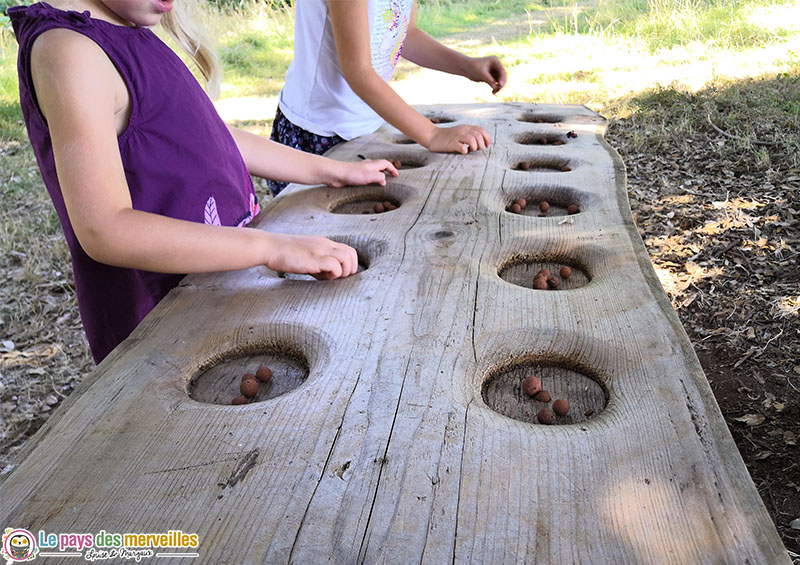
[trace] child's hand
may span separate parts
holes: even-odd
[[[470,79],[477,82],[484,82],[488,84],[492,87],[492,93],[495,94],[505,86],[507,78],[507,73],[501,61],[495,56],[489,56],[480,58],[471,58],[470,63],[471,68],[466,76]]]
[[[325,183],[332,187],[353,186],[361,186],[374,183],[383,186],[386,184],[386,174],[396,177],[399,173],[393,164],[389,161],[384,159],[378,160],[365,160],[358,162],[338,162],[335,168],[332,172],[332,178]]]
[[[329,280],[352,275],[358,271],[358,259],[355,249],[347,245],[335,242],[320,236],[308,236],[281,234],[269,232],[270,243],[265,264],[269,269],[276,271],[311,275],[319,280]]]
[[[486,148],[491,144],[491,139],[488,133],[483,127],[470,125],[462,125],[450,127],[435,127],[436,131],[430,141],[426,146],[431,152],[456,153],[464,154]]]

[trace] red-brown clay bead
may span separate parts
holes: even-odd
[[[546,403],[549,403],[551,400],[551,396],[549,392],[545,390],[541,390],[540,392],[535,395],[535,400]]]
[[[395,209],[396,208],[393,203],[390,202],[390,201],[386,201],[382,203],[385,210],[386,211],[390,211]]]
[[[560,283],[560,279],[554,276],[551,277],[547,279],[547,284],[550,288],[555,289],[559,288]]]
[[[555,419],[552,411],[548,409],[541,409],[537,414],[537,419],[541,424],[550,425],[554,423]]]
[[[541,144],[546,145],[548,143],[548,139],[546,137],[542,137],[540,140],[540,142]]]
[[[519,169],[524,171],[528,171],[530,168],[530,163],[526,161],[525,162],[521,162],[518,166]]]
[[[259,385],[258,381],[254,378],[246,378],[241,381],[240,387],[240,391],[242,395],[248,398],[255,397],[258,393]]]
[[[571,168],[568,166],[564,166],[561,168],[561,172],[567,172],[571,171]]]
[[[376,214],[379,213],[383,213],[385,210],[385,206],[381,203],[376,203],[373,208],[373,210]]]
[[[543,201],[539,203],[539,208],[541,212],[545,213],[549,210],[550,206],[548,202],[547,201]]]
[[[542,276],[546,279],[548,279],[551,277],[551,273],[548,269],[544,268],[538,272],[536,276]]]
[[[558,399],[553,402],[552,408],[556,415],[560,417],[565,416],[569,411],[569,406],[568,402],[564,399]]]
[[[571,268],[568,266],[563,266],[559,271],[559,275],[560,275],[562,279],[566,279],[570,277],[572,273]]]
[[[246,397],[242,396],[238,396],[233,399],[231,403],[233,405],[242,405],[248,403],[248,399]]]
[[[536,276],[533,280],[533,288],[539,290],[548,290],[547,278],[540,276]]]
[[[256,379],[261,382],[267,382],[271,379],[273,375],[272,371],[269,367],[265,366],[260,366],[255,374]]]
[[[400,169],[402,165],[401,161],[397,160],[395,160],[394,162],[393,160],[393,165],[394,165],[396,169]]]
[[[518,204],[522,209],[525,209],[527,205],[527,203],[526,199],[522,198],[519,198],[515,200],[514,203]]]
[[[512,212],[518,214],[521,212],[521,207],[519,206],[520,205],[515,203],[511,205],[510,210]]]
[[[541,391],[541,380],[534,376],[529,376],[522,381],[522,392],[529,396],[534,396]]]
[[[568,214],[572,215],[573,214],[577,214],[579,211],[579,207],[575,204],[571,204],[567,209]]]

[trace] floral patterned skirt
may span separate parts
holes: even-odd
[[[327,136],[321,136],[308,131],[290,122],[278,107],[276,113],[270,139],[287,146],[306,152],[320,155],[344,140],[339,135]],[[267,184],[271,193],[275,196],[286,187],[288,183],[268,180]]]

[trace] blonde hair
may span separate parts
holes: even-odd
[[[206,82],[206,89],[211,99],[217,98],[220,90],[221,72],[219,61],[207,37],[200,26],[196,24],[193,15],[195,8],[193,0],[179,0],[173,4],[173,10],[162,17],[161,24],[165,30],[190,57],[200,70]]]

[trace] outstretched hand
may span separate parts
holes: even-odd
[[[436,131],[427,146],[428,149],[433,152],[452,153],[458,153],[465,154],[487,148],[491,143],[491,137],[483,127],[470,125],[461,125],[450,127],[437,127]]]
[[[487,56],[489,57],[471,58],[471,69],[466,77],[476,82],[484,82],[488,84],[492,87],[492,93],[495,94],[501,90],[505,85],[507,80],[507,73],[502,63],[498,57],[494,56]]]
[[[378,184],[382,186],[386,185],[386,174],[396,177],[399,174],[393,163],[384,159],[378,160],[365,160],[357,162],[339,162],[332,178],[327,183],[331,187],[354,186],[361,186],[369,184]]]
[[[308,274],[320,280],[329,280],[354,275],[358,270],[358,259],[355,249],[347,245],[338,243],[321,236],[310,236],[269,233],[270,243],[265,264],[270,269],[275,271],[302,274]]]

